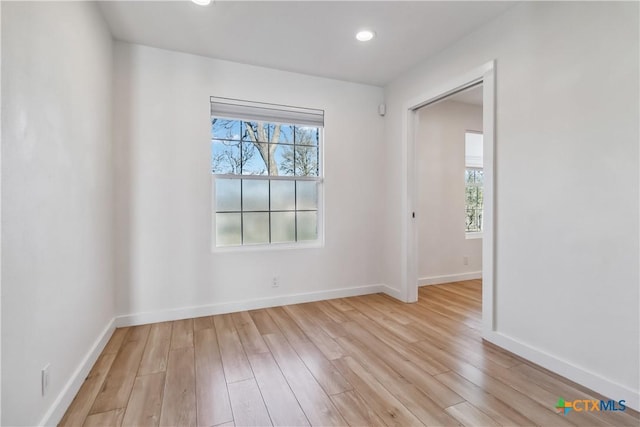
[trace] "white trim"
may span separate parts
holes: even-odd
[[[423,286],[440,284],[456,282],[467,280],[479,279],[482,278],[482,271],[475,271],[473,272],[444,275],[425,277],[420,278],[418,281],[418,286]]]
[[[403,299],[403,292],[395,288],[390,287],[386,285],[383,285],[383,289],[380,291],[398,300],[402,301]]]
[[[319,249],[324,248],[324,242],[317,240],[315,241],[302,241],[298,242],[276,243],[252,244],[225,246],[212,246],[211,251],[213,253],[246,252],[257,251],[292,250]]]
[[[495,257],[496,253],[494,244],[496,231],[496,223],[494,219],[495,205],[495,168],[494,164],[495,158],[495,127],[496,107],[495,98],[496,94],[495,87],[495,61],[492,61],[483,74],[483,181],[483,237],[482,246],[483,260],[482,264],[483,278],[482,312],[483,332],[488,333],[496,329],[494,302],[496,281],[495,277],[496,261]]]
[[[465,235],[465,239],[469,240],[470,239],[482,239],[483,237],[483,232],[481,231],[479,232],[466,232]]]
[[[324,181],[322,176],[303,176],[277,175],[260,175],[238,174],[219,174],[215,173],[214,176],[219,179],[237,179],[248,180],[287,181],[313,181],[322,183]],[[281,143],[270,143],[276,145]],[[239,140],[234,142],[240,142]]]
[[[91,347],[86,355],[80,363],[41,420],[38,424],[40,426],[56,426],[61,420],[94,365],[99,357],[115,329],[115,318],[112,318],[98,338]]]
[[[416,206],[417,196],[415,192],[416,174],[415,138],[416,112],[419,108],[439,101],[454,93],[479,83],[483,84],[483,132],[484,182],[483,265],[482,269],[483,287],[483,332],[487,333],[495,330],[494,298],[494,270],[495,266],[494,237],[495,230],[494,217],[494,157],[495,113],[495,61],[492,60],[427,92],[406,102],[402,111],[403,131],[401,150],[403,169],[407,172],[402,175],[402,205],[405,210],[402,220],[401,229],[402,244],[401,249],[401,288],[405,302],[413,302],[417,300],[418,286],[417,259],[418,255],[417,240],[417,227],[412,215]]]
[[[212,96],[210,97],[211,117],[224,118],[234,120],[267,122],[317,127],[318,126],[324,126],[324,110],[286,105],[252,101],[243,100]]]
[[[483,331],[483,339],[509,351],[551,371],[607,397],[616,400],[627,400],[625,405],[637,411],[640,410],[640,392],[614,382],[584,368],[550,354],[519,341],[504,334],[494,331]]]
[[[162,310],[117,316],[115,320],[116,327],[121,327],[176,320],[236,312],[264,308],[340,298],[386,292],[390,288],[381,284],[375,284],[356,287],[334,289],[330,290],[286,295],[222,303]]]

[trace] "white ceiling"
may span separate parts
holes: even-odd
[[[292,1],[278,2],[216,1],[207,7],[198,6],[188,1],[102,1],[100,6],[115,38],[125,41],[238,62],[326,77],[377,85],[384,85],[414,65],[466,35],[511,7],[514,2],[456,1],[449,2],[431,1],[404,2],[400,1]],[[373,41],[364,44],[355,40],[355,32],[363,28],[373,29],[377,34]]]

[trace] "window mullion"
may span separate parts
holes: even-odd
[[[269,208],[268,217],[268,221],[269,239],[269,243],[272,243],[272,225],[271,216],[272,212],[271,211],[271,180],[269,180],[268,183],[268,210]]]
[[[297,200],[297,182],[298,181],[294,180],[294,241],[298,242],[298,226],[297,228],[298,223],[298,219]]]
[[[314,181],[321,183],[323,182],[323,178],[318,176],[291,176],[285,175],[281,176],[273,175],[275,176],[261,175],[243,175],[241,179],[250,180],[281,180]],[[217,178],[232,179],[237,179],[239,175],[231,174],[216,174]]]
[[[244,184],[242,179],[240,179],[240,216],[241,222],[240,220],[241,245],[245,244],[244,243],[244,217],[243,196],[243,190]]]

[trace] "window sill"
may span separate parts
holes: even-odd
[[[483,235],[483,232],[469,232],[465,233],[465,239],[482,239]]]
[[[250,252],[265,251],[290,250],[319,249],[324,247],[324,243],[320,241],[314,241],[316,242],[300,243],[260,244],[232,246],[223,246],[221,247],[213,246],[211,250],[212,253],[233,253]]]

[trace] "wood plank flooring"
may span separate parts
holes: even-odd
[[[408,426],[413,425],[446,426],[639,426],[640,419],[637,412],[571,412],[566,416],[557,413],[554,406],[560,396],[566,400],[603,398],[595,393],[487,343],[481,340],[481,281],[474,280],[420,288],[417,304],[403,304],[381,294],[317,302],[117,329],[61,421],[61,426],[345,426]]]

